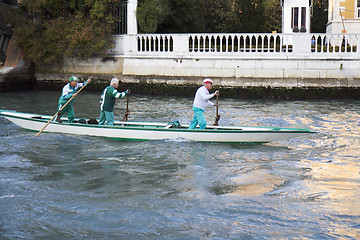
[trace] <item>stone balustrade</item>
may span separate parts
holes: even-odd
[[[114,36],[114,46],[107,51],[108,57],[99,56],[83,61],[67,58],[64,64],[53,67],[48,66],[36,75],[37,79],[57,79],[66,74],[78,74],[108,76],[118,76],[124,82],[134,82],[178,84],[201,84],[203,77],[211,77],[217,85],[248,87],[246,86],[277,87],[360,87],[360,35],[346,34],[335,35],[298,33],[294,34],[240,34],[131,34]]]
[[[297,57],[314,58],[324,57],[329,59],[350,58],[360,59],[360,52],[358,47],[360,44],[360,35],[346,34],[333,35],[319,34],[138,34],[134,35],[129,35],[115,36],[115,47],[109,53],[114,56],[137,56],[152,57],[167,56],[172,57],[181,55],[186,58],[199,56],[213,58],[211,57],[251,58],[266,58],[270,57],[279,58]]]

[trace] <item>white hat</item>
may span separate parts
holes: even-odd
[[[213,81],[209,78],[205,78],[203,81],[204,84],[209,83],[211,83],[212,85]]]

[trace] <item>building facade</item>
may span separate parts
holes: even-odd
[[[282,33],[288,34],[289,33],[310,33],[310,21],[311,17],[310,15],[311,11],[310,10],[312,6],[312,0],[281,0],[282,8]]]
[[[328,20],[327,31],[326,29],[327,34],[338,34],[343,33],[356,34],[360,34],[360,0],[329,0],[328,5]]]
[[[360,34],[345,34],[339,33],[333,34],[311,33],[310,25],[312,0],[283,0],[283,33],[249,33],[226,34],[222,33],[214,34],[203,33],[185,34],[138,34],[136,16],[137,0],[124,0],[117,10],[122,20],[118,33],[114,35],[114,46],[107,52],[109,56],[105,58],[94,57],[85,61],[80,61],[76,59],[66,59],[65,64],[50,66],[38,66],[36,76],[37,80],[43,81],[66,79],[69,74],[99,76],[109,78],[116,76],[123,82],[135,83],[201,84],[203,77],[211,77],[217,85],[228,87],[238,86],[243,87],[256,87],[260,86],[281,87],[360,87],[360,71],[359,67],[360,53]]]

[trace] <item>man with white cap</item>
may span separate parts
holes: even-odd
[[[90,77],[85,83],[79,83],[79,78],[75,76],[71,76],[69,80],[69,83],[64,86],[62,90],[62,93],[59,99],[58,104],[58,110],[59,110],[74,96],[76,97],[78,89],[88,82],[92,82],[91,81]],[[60,118],[63,114],[67,114],[68,118],[68,122],[71,123],[74,121],[75,116],[73,106],[72,107],[73,100],[70,101],[60,113],[59,111],[56,121],[61,122]]]
[[[198,124],[199,124],[200,129],[205,129],[207,122],[204,115],[204,112],[207,106],[214,106],[216,105],[209,100],[210,99],[216,95],[219,95],[219,91],[217,89],[214,93],[210,94],[209,91],[212,87],[212,85],[213,81],[209,78],[205,78],[203,81],[204,85],[197,90],[195,96],[193,104],[194,117],[191,123],[190,124],[189,129],[195,129]]]
[[[113,78],[110,83],[110,86],[106,87],[103,92],[101,96],[100,105],[100,118],[99,125],[105,125],[113,126],[114,124],[114,115],[113,110],[115,103],[115,99],[118,98],[122,98],[130,93],[129,89],[123,92],[119,92],[116,90],[119,86],[119,81],[117,78]]]

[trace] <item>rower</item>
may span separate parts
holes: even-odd
[[[106,125],[113,126],[114,124],[114,115],[113,110],[115,103],[115,99],[118,98],[122,98],[129,94],[130,90],[129,89],[123,92],[118,92],[117,89],[119,86],[119,81],[117,78],[113,78],[110,83],[110,86],[106,87],[103,92],[101,96],[100,105],[100,118],[99,125]]]
[[[62,93],[59,99],[58,104],[58,112],[57,116],[56,121],[61,122],[60,118],[63,114],[67,114],[68,118],[68,122],[71,123],[74,121],[75,116],[73,107],[72,102],[73,104],[73,100],[71,100],[68,104],[67,102],[73,97],[77,97],[77,91],[86,84],[91,82],[91,81],[90,77],[85,83],[79,83],[79,78],[75,76],[71,76],[69,80],[69,83],[64,86],[62,90]],[[67,104],[60,112],[60,109],[67,103]]]
[[[209,91],[212,87],[213,81],[209,78],[207,78],[202,81],[204,85],[197,90],[195,96],[193,104],[194,117],[189,127],[189,129],[195,129],[198,124],[199,124],[200,129],[205,129],[207,123],[206,119],[204,115],[204,112],[207,106],[217,106],[209,100],[210,99],[216,95],[218,96],[220,91],[216,90],[215,93],[210,94]]]

